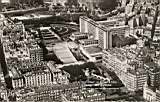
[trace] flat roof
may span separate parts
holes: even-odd
[[[89,54],[93,54],[102,52],[102,49],[100,47],[94,46],[89,47],[84,48]]]
[[[53,46],[53,49],[57,57],[64,63],[69,64],[67,63],[72,63],[77,62],[77,61],[73,55],[68,47],[67,42],[61,42],[63,43],[58,43]]]
[[[83,39],[78,41],[81,43],[84,43],[90,41],[90,42],[94,42],[97,41],[98,43],[98,40],[90,39]]]

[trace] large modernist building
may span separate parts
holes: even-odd
[[[80,32],[85,33],[92,34],[92,38],[95,40],[99,40],[99,47],[101,47],[103,49],[108,49],[112,48],[112,36],[115,35],[121,35],[125,36],[130,33],[130,29],[129,26],[124,26],[120,25],[119,21],[117,20],[118,21],[113,20],[109,20],[101,22],[97,22],[87,17],[83,16],[81,17],[80,18]]]

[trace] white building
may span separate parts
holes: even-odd
[[[140,90],[138,89],[143,89],[143,86],[146,80],[147,76],[146,71],[142,68],[135,65],[137,64],[131,64],[132,61],[129,60],[128,57],[132,58],[132,60],[135,60],[134,54],[133,54],[127,50],[126,50],[122,48],[114,48],[116,49],[112,49],[107,51],[103,51],[103,57],[102,62],[104,66],[109,69],[114,71],[125,86],[128,90],[133,91]],[[139,63],[140,65],[140,62]]]
[[[31,62],[38,62],[43,61],[43,49],[38,46],[40,45],[34,44],[29,47],[30,59]]]
[[[151,90],[148,86],[146,82],[143,89],[143,98],[148,101],[151,102],[156,102],[156,91],[155,93],[152,89]]]
[[[29,72],[24,75],[25,81],[25,86],[28,87],[36,87],[44,85],[51,85],[52,83],[51,76],[51,72],[48,70],[38,70],[40,71],[33,72]]]
[[[97,22],[87,17],[83,16],[81,16],[79,20],[80,20],[80,32],[84,33],[88,33],[92,35],[93,40],[98,40],[99,42],[99,47],[103,49],[108,49],[112,48],[112,35],[119,35],[126,36],[130,35],[130,28],[129,26],[121,25],[118,23],[121,22],[121,20],[120,21],[111,19],[106,21],[101,22]],[[122,17],[118,18],[120,19],[122,19]],[[122,21],[123,22],[123,19]]]
[[[62,4],[60,5],[65,6],[65,2],[66,4],[67,0],[44,0],[44,3],[55,4],[53,5]]]
[[[159,102],[160,100],[160,90],[156,89],[157,90],[153,90],[150,86],[147,85],[147,82],[146,82],[143,89],[143,97],[146,101],[151,102]]]

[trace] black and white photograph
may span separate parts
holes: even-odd
[[[160,102],[160,0],[0,0],[0,102]]]

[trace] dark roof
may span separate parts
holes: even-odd
[[[157,63],[151,62],[150,63],[146,63],[146,66],[148,66],[148,71],[152,72],[153,73],[160,72],[160,67]]]

